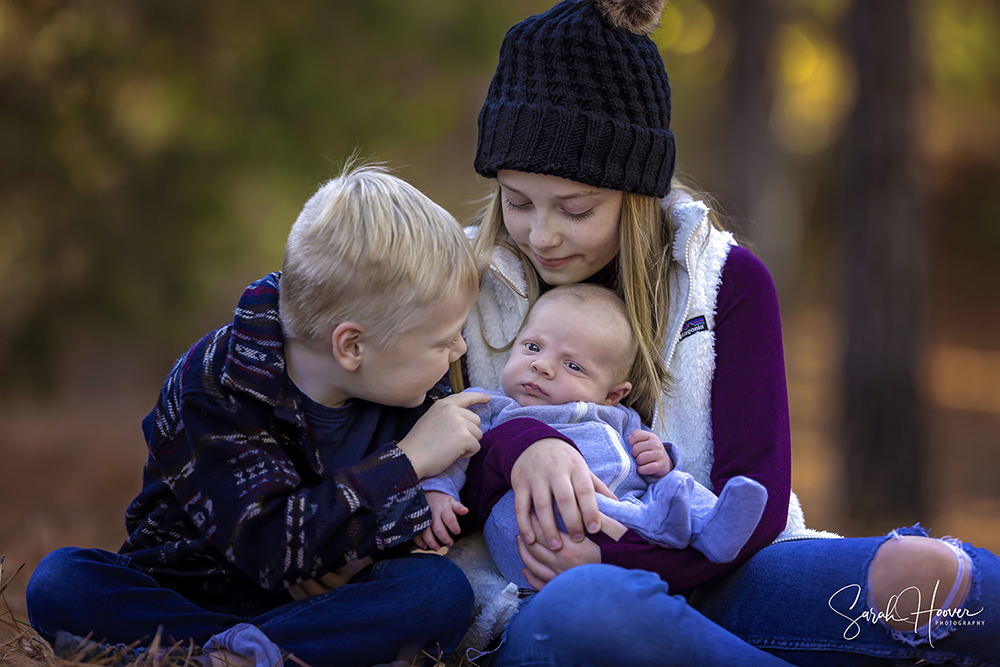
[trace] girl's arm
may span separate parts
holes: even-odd
[[[715,461],[710,477],[717,495],[731,477],[742,475],[755,479],[768,489],[768,503],[754,533],[735,560],[722,564],[713,563],[696,549],[666,549],[651,545],[631,530],[617,543],[602,535],[592,538],[602,546],[602,562],[655,571],[670,584],[671,592],[680,593],[731,571],[749,559],[755,552],[771,543],[785,526],[791,483],[790,430],[778,301],[771,278],[763,264],[747,250],[734,246],[727,260],[718,297],[715,329],[716,365],[712,389],[712,417]]]

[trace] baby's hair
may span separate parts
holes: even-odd
[[[470,245],[456,219],[410,184],[397,177],[380,164],[357,165],[350,159],[340,175],[324,183],[305,205],[292,228],[286,243],[280,289],[280,310],[285,337],[306,341],[324,340],[340,322],[353,321],[365,327],[373,344],[384,345],[422,323],[432,305],[451,295],[474,294],[478,291],[478,276]]]

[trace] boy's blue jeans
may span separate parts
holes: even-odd
[[[132,564],[128,557],[97,549],[64,548],[51,553],[40,562],[28,584],[27,599],[30,624],[50,642],[58,629],[99,640],[127,644],[152,637],[161,624],[164,637],[204,644],[211,636],[242,622],[257,625],[273,643],[310,665],[364,666],[395,660],[424,648],[435,656],[439,648],[447,653],[460,641],[468,625],[474,601],[472,589],[461,570],[450,561],[437,555],[417,554],[381,561],[359,572],[350,583],[327,593],[279,607],[254,618],[233,614],[206,611],[174,591],[162,587]]]
[[[493,666],[518,667],[549,665],[737,666],[752,665],[847,666],[933,664],[976,666],[1000,665],[1000,559],[989,551],[965,544],[961,547],[973,562],[972,587],[962,609],[968,610],[947,635],[932,637],[933,648],[926,641],[913,645],[877,621],[850,623],[867,609],[868,569],[876,552],[888,537],[816,539],[779,543],[765,548],[729,577],[697,591],[689,600],[668,594],[667,584],[651,573],[603,564],[580,566],[563,573],[525,603],[510,624],[504,644],[496,654]],[[899,529],[898,534],[923,534],[917,529]],[[851,609],[857,591],[859,602]]]

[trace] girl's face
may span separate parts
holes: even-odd
[[[543,281],[552,286],[581,282],[608,264],[618,253],[622,192],[594,187],[554,176],[505,170],[501,170],[496,176],[501,188],[504,224],[512,239],[529,259]]]

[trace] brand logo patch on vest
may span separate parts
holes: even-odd
[[[696,333],[709,330],[705,316],[699,316],[689,320],[683,324],[680,339],[682,340]]]

